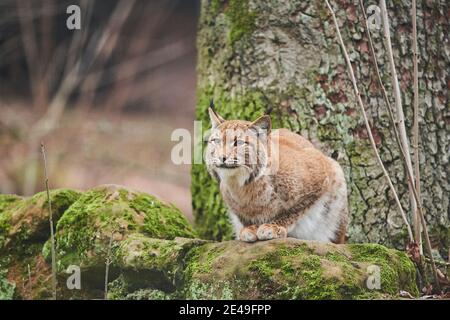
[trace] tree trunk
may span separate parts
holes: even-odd
[[[212,97],[220,114],[229,119],[239,118],[249,120],[266,113],[271,115],[274,126],[288,128],[305,136],[328,155],[336,158],[345,170],[349,193],[350,213],[349,242],[374,242],[403,247],[406,230],[382,172],[377,164],[357,105],[331,17],[324,2],[308,0],[290,1],[273,1],[203,0],[198,35],[198,87],[197,118],[203,121],[204,130],[210,127],[207,111],[209,101]],[[447,16],[450,9],[445,0],[437,1],[418,1],[419,101],[421,191],[426,217],[437,245],[448,250],[449,233],[449,135],[450,121],[448,88],[450,84],[448,42],[449,27]],[[396,186],[405,210],[411,215],[407,180],[390,126],[387,112],[370,59],[368,42],[357,1],[332,1],[367,110],[374,136],[383,160]],[[412,138],[413,110],[413,76],[410,1],[401,0],[388,2],[394,57],[399,77],[408,136]],[[218,192],[217,183],[209,177],[203,165],[192,165],[192,191],[194,212],[199,230],[204,238],[227,239],[231,237],[231,229],[226,216],[226,209]],[[382,28],[372,31],[383,80],[388,92],[392,92],[387,57],[384,50]],[[366,1],[366,9],[377,2]]]

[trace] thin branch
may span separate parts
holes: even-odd
[[[31,298],[32,290],[32,286],[31,273],[30,266],[31,265],[27,264],[28,278],[28,288],[30,296]]]
[[[440,261],[435,261],[436,264],[441,266],[444,267],[450,267],[450,262]],[[425,261],[429,263],[431,262],[431,259],[427,257],[425,257]]]
[[[409,238],[411,242],[414,242],[413,234],[409,223],[405,213],[402,207],[397,193],[394,187],[390,177],[381,159],[374,140],[364,106],[357,84],[356,80],[350,60],[340,32],[340,30],[334,11],[328,1],[329,0],[325,0],[326,3],[330,11],[336,28],[337,34],[340,44],[350,75],[356,97],[363,116],[364,121],[370,142],[375,154],[378,163],[383,172],[384,175],[393,194],[405,224],[407,228]]]
[[[111,236],[110,236],[107,254],[106,261],[105,277],[104,288],[104,299],[107,300],[108,300],[108,285],[109,279],[108,281],[109,275],[109,267],[111,263],[111,258],[112,244],[114,232],[111,232]]]
[[[385,0],[380,0],[380,5],[385,37],[387,54],[388,54],[395,100],[399,125],[400,135],[403,148],[403,151],[407,166],[408,187],[409,187],[411,202],[411,208],[413,213],[418,212],[420,216],[421,223],[423,228],[427,250],[430,257],[434,276],[437,288],[440,290],[440,286],[436,268],[432,254],[432,250],[425,219],[421,205],[419,200],[420,198],[414,184],[414,180],[412,170],[412,166],[409,151],[408,139],[406,135],[406,130],[404,120],[399,84],[394,62],[391,42],[390,39],[389,20],[387,12]]]
[[[377,79],[379,85],[387,108],[390,121],[394,134],[395,140],[400,151],[400,155],[402,156],[402,163],[408,176],[410,172],[408,170],[406,156],[402,144],[398,128],[397,127],[395,118],[393,108],[388,97],[387,91],[383,83],[377,60],[374,46],[371,34],[366,12],[364,6],[363,0],[359,0],[359,4],[362,12],[365,23],[364,24],[365,30],[368,37],[370,52],[374,68],[376,73]],[[416,235],[415,235],[414,239],[418,239]],[[420,225],[420,219],[419,222]]]
[[[415,187],[419,196],[418,203],[419,207],[421,205],[421,201],[420,174],[419,151],[419,126],[418,122],[419,114],[419,99],[418,76],[418,68],[417,45],[417,15],[416,0],[412,0],[412,28],[413,56],[413,65],[414,69],[413,72],[414,103],[414,113],[413,136],[414,164]],[[423,252],[421,241],[420,216],[416,209],[414,222],[415,230],[415,237],[417,240],[422,254]]]
[[[47,196],[48,203],[49,207],[49,213],[50,235],[51,246],[52,266],[52,284],[53,294],[53,298],[55,301],[57,297],[56,288],[56,261],[55,242],[53,222],[52,206],[51,203],[48,181],[47,164],[46,158],[45,147],[43,143],[41,143],[41,150],[43,158],[44,166],[45,181],[45,185]]]
[[[407,170],[412,174],[412,166],[410,154],[410,150],[406,130],[399,82],[393,56],[391,40],[389,20],[387,12],[385,0],[381,0],[380,3],[381,13],[384,35],[386,50],[391,73],[391,79],[394,96],[395,105],[397,120],[401,143],[405,152]],[[408,185],[410,197],[411,210],[413,214],[417,211],[417,205],[411,190],[415,185]]]

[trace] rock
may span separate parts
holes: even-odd
[[[38,193],[29,199],[24,199],[14,195],[0,195],[0,250],[4,250],[10,248],[18,249],[16,245],[20,244],[24,245],[30,242],[35,242],[40,240],[44,241],[48,239],[50,234],[49,219],[49,210],[46,191]],[[53,219],[55,223],[72,203],[76,201],[81,194],[76,191],[68,189],[58,189],[50,191],[50,197],[52,205]]]
[[[24,298],[30,297],[31,292],[28,279],[31,277],[36,289],[34,293],[37,298],[49,297],[48,293],[50,269],[43,259],[41,253],[44,242],[50,237],[49,210],[46,192],[41,192],[27,199],[12,195],[0,195],[0,299],[13,298],[13,297]],[[77,191],[68,189],[57,189],[50,192],[50,196],[54,223],[56,223],[69,206],[78,199],[81,193]],[[28,273],[28,266],[30,266],[30,277]]]
[[[177,237],[185,237],[190,238],[195,237],[195,233],[179,209],[172,205],[166,204],[150,195],[115,185],[104,185],[86,191],[63,215],[56,226],[57,254],[59,258],[59,266],[65,270],[69,264],[76,264],[83,268],[91,264],[96,264],[98,259],[104,264],[110,239],[115,243],[122,241],[132,234],[142,234],[151,238],[170,239]],[[50,260],[50,242],[44,246],[44,256]]]
[[[292,239],[274,240],[250,244],[236,241],[214,242],[194,238],[196,234],[178,209],[162,202],[150,195],[118,186],[106,185],[89,190],[83,193],[73,192],[72,203],[61,212],[56,202],[58,191],[51,192],[55,202],[56,234],[56,247],[58,286],[57,297],[67,299],[95,299],[104,297],[106,262],[110,262],[108,276],[108,299],[338,299],[397,298],[401,289],[417,296],[414,266],[405,253],[376,244],[360,244],[338,245]],[[13,196],[2,196],[0,203],[0,222],[11,227],[0,229],[7,250],[0,251],[0,298],[51,298],[51,262],[49,234],[44,237],[44,228],[32,227],[25,238],[17,236],[18,225],[26,226],[22,221],[31,221],[34,227],[48,222],[47,205],[29,205],[30,211],[21,211],[24,204],[32,201]],[[65,285],[70,275],[65,272],[69,265],[80,266],[81,290],[69,290]],[[369,290],[370,285],[377,287],[377,275],[370,272],[379,270],[379,289]],[[22,251],[13,249],[22,247],[25,243],[34,249]],[[13,219],[20,210],[22,219]]]
[[[111,285],[110,298],[121,299],[139,299],[148,295],[153,298],[202,299],[351,299],[396,298],[402,289],[415,295],[419,294],[415,282],[415,269],[412,263],[404,253],[375,244],[338,245],[293,239],[275,240],[250,244],[237,241],[209,242],[178,238],[170,241],[137,237],[127,239],[116,253],[116,264],[123,272]],[[376,270],[378,266],[380,273],[379,289],[369,289],[367,282],[372,270]]]

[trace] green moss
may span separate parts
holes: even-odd
[[[6,276],[7,273],[6,270],[1,270],[0,268],[0,300],[9,300],[13,299],[15,291],[15,284],[9,282]]]
[[[49,206],[46,192],[40,192],[29,198],[21,200],[17,197],[11,196],[6,196],[10,205],[6,207],[4,206],[0,216],[0,244],[3,243],[8,246],[7,250],[13,250],[16,254],[21,253],[26,255],[29,250],[30,245],[37,243],[42,243],[50,236],[49,221]],[[50,198],[52,205],[53,221],[56,223],[68,207],[79,198],[80,193],[76,191],[68,189],[56,189],[50,191]]]
[[[47,195],[44,191],[31,197],[23,199],[15,196],[0,195],[0,199],[7,200],[7,206],[1,200],[0,222],[0,299],[15,299],[30,298],[43,299],[51,297],[51,284],[48,269],[43,263],[40,254],[43,244],[48,238],[50,233],[49,224],[49,215]],[[80,195],[77,191],[65,189],[57,189],[50,192],[50,197],[52,204],[53,216],[55,223],[63,213]],[[31,266],[31,272],[33,276],[33,286],[30,292],[28,285],[28,265]],[[34,269],[39,265],[39,270]]]
[[[378,266],[380,268],[381,288],[383,292],[396,296],[398,295],[400,290],[406,290],[417,297],[418,293],[418,290],[414,280],[416,271],[412,261],[408,258],[406,254],[402,252],[388,249],[382,245],[374,244],[350,244],[348,246],[352,256],[352,260],[355,261],[365,262],[369,264]]]
[[[224,247],[218,247],[213,244],[205,244],[205,245],[194,248],[190,251],[186,258],[186,261],[189,261],[186,268],[185,272],[191,276],[194,274],[205,274],[213,272],[214,268],[214,264],[218,262],[217,259],[224,251]]]
[[[131,190],[118,186],[107,185],[88,190],[68,209],[58,223],[56,234],[58,257],[61,257],[59,263],[62,268],[73,263],[82,265],[92,263],[97,259],[104,259],[108,248],[109,239],[113,233],[115,237],[122,238],[134,233],[142,233],[150,237],[165,239],[172,239],[178,236],[190,238],[195,236],[194,231],[180,211],[172,205],[166,204],[147,194]],[[48,250],[44,250],[44,255],[48,258]]]
[[[22,200],[19,196],[11,195],[0,194],[0,250],[1,250],[7,238],[9,231],[11,227],[11,220],[12,212],[11,208],[18,205]]]
[[[191,240],[183,238],[178,238],[174,240],[162,240],[149,238],[141,234],[132,234],[118,245],[117,250],[113,253],[114,257],[113,261],[114,265],[124,268],[136,270],[150,270],[159,274],[159,277],[164,277],[167,282],[174,283],[180,280],[183,262],[180,260],[184,259],[184,255],[198,240]]]
[[[221,0],[210,0],[207,9],[207,17],[210,19],[215,20],[219,14],[224,13],[227,19],[228,33],[228,40],[230,45],[232,45],[246,36],[250,35],[255,29],[255,25],[257,14],[255,11],[250,10],[248,1],[242,0],[231,0],[227,1]]]
[[[287,289],[287,295],[294,299],[310,299],[314,300],[331,299],[335,299],[339,298],[337,290],[339,286],[334,281],[330,282],[324,275],[324,270],[322,266],[321,259],[317,256],[312,255],[304,258],[301,262],[302,269],[299,272],[300,276],[304,283],[301,285],[295,286]]]
[[[398,297],[398,291],[392,291],[388,286],[398,286],[397,290],[409,290],[415,292],[414,274],[410,273],[408,261],[403,261],[405,256],[400,252],[386,249],[388,255],[382,256],[377,256],[378,252],[367,253],[366,257],[371,261],[378,259],[387,265],[392,264],[392,268],[397,272],[397,278],[386,277],[384,285],[380,290],[369,290],[366,285],[367,269],[368,263],[357,259],[344,248],[339,249],[331,245],[293,241],[284,242],[279,241],[262,244],[249,245],[236,242],[203,245],[190,251],[186,258],[184,295],[194,299],[231,297],[235,299],[243,298],[262,299],[368,299],[393,298]],[[396,263],[406,264],[406,269]]]
[[[143,227],[143,231],[150,237],[159,238],[172,239],[177,236],[192,238],[195,237],[195,232],[190,227],[185,217],[179,209],[172,205],[166,205],[159,201],[154,197],[144,194],[140,194],[130,202],[130,207],[139,212],[145,212],[145,219]]]
[[[22,198],[18,196],[14,195],[6,194],[0,194],[0,216],[10,207],[18,202],[22,200]]]
[[[230,24],[229,39],[231,44],[233,44],[244,36],[250,34],[254,31],[256,18],[257,16],[255,12],[249,10],[248,1],[242,0],[230,0],[226,9],[225,10],[225,15],[229,18]]]
[[[342,285],[324,275],[324,268],[322,264],[322,258],[312,252],[313,251],[305,245],[290,247],[284,246],[275,252],[271,252],[263,257],[251,262],[248,269],[256,273],[258,277],[262,277],[259,281],[262,289],[265,295],[273,296],[280,299],[310,299],[314,300],[327,299],[336,299],[341,297],[339,290]]]

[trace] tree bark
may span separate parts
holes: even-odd
[[[305,136],[328,155],[336,158],[345,170],[349,193],[350,211],[349,242],[376,242],[403,248],[406,237],[406,230],[382,172],[376,162],[355,98],[330,14],[322,1],[273,1],[203,0],[198,35],[198,87],[197,118],[202,120],[204,129],[210,127],[207,110],[209,100],[213,98],[219,113],[227,119],[237,118],[251,120],[264,113],[270,114],[275,127],[286,127]],[[421,193],[426,216],[435,245],[443,253],[448,250],[450,234],[449,177],[449,147],[450,119],[448,90],[450,85],[448,44],[449,24],[446,16],[450,9],[445,0],[437,1],[419,1],[417,5],[418,50],[419,62],[419,104]],[[372,131],[383,161],[397,189],[404,208],[412,220],[407,180],[389,122],[387,111],[371,62],[362,16],[357,1],[332,1],[353,66],[372,127]],[[388,3],[393,48],[400,85],[408,137],[412,138],[413,112],[413,59],[410,1],[402,0]],[[217,184],[208,176],[204,165],[193,165],[192,174],[193,207],[197,225],[202,237],[226,240],[232,236],[226,215],[226,209],[218,192]],[[384,85],[392,93],[388,60],[383,43],[382,27],[372,31]],[[366,1],[366,9],[376,2]]]

